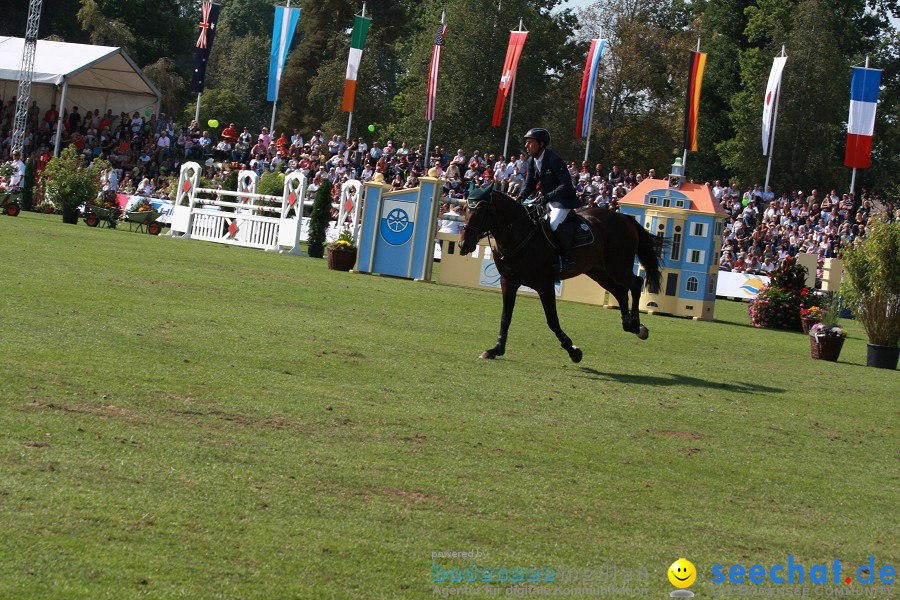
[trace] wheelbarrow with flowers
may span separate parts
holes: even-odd
[[[129,223],[129,231],[145,232],[151,235],[159,235],[162,230],[162,224],[158,222],[161,213],[153,209],[148,200],[142,200],[129,211],[126,216]]]
[[[117,205],[106,202],[102,204],[87,203],[83,215],[85,223],[90,227],[104,227],[115,228],[121,211]]]

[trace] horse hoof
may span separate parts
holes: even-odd
[[[583,353],[581,349],[573,346],[573,349],[569,353],[571,359],[573,363],[579,363],[583,357]]]
[[[641,324],[638,331],[637,336],[640,340],[644,340],[648,339],[649,335],[649,330],[642,324]]]
[[[479,356],[481,357],[479,358],[492,360],[495,359],[496,355],[492,350],[486,350]]]

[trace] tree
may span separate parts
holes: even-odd
[[[196,39],[194,23],[199,14],[195,3],[190,0],[80,0],[81,6],[77,17],[83,28],[89,35],[92,43],[125,47],[130,55],[138,65],[148,65],[166,56],[175,57],[187,57]]]
[[[322,183],[316,193],[310,217],[308,243],[308,255],[315,258],[323,258],[324,252],[325,236],[329,220],[332,202],[331,191],[331,181],[327,178],[323,178]]]

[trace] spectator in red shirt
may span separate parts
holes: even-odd
[[[223,130],[221,135],[223,139],[233,146],[236,142],[238,134],[234,126],[234,123],[231,123]]]
[[[51,130],[55,129],[57,121],[59,117],[59,112],[56,108],[56,104],[52,104],[50,109],[45,112],[44,119],[42,126],[45,130]]]

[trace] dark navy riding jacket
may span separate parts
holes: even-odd
[[[545,148],[540,173],[536,173],[536,166],[534,158],[530,157],[527,162],[527,174],[524,188],[517,198],[521,201],[527,198],[538,189],[542,192],[546,202],[557,202],[565,208],[579,208],[583,204],[576,194],[571,175],[564,160],[552,150]]]

